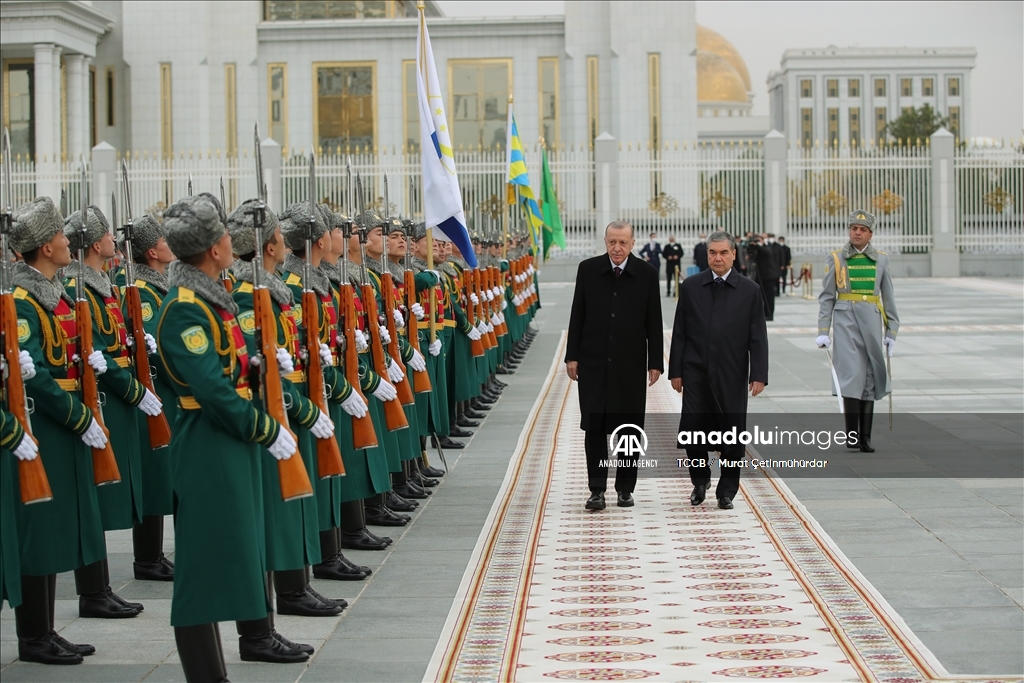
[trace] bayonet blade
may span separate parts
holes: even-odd
[[[193,182],[191,172],[188,178],[187,193],[189,197],[193,197]]]
[[[223,178],[221,175],[220,180],[220,199],[222,207],[227,214],[228,208],[226,202],[225,190],[224,187]]]
[[[308,169],[308,194],[309,208],[311,216],[311,221],[315,223],[315,217],[317,209],[317,202],[316,197],[317,191],[315,165],[315,152],[311,144],[310,151],[310,155]]]
[[[118,218],[117,205],[116,192],[111,192],[111,211],[110,224],[112,231],[116,232],[118,229]]]
[[[66,217],[68,214],[68,201],[67,196],[66,189],[62,187],[61,191],[60,204],[60,212],[63,217]]]
[[[254,129],[254,134],[256,166],[257,197],[264,203],[266,202],[266,187],[263,178],[263,169],[261,151],[261,144],[259,132],[258,121]]]
[[[11,154],[11,147],[9,134],[9,130],[6,126],[4,129],[2,154],[4,161],[4,206],[6,214],[11,214],[13,210],[12,171],[11,166],[13,160]]]
[[[123,192],[125,208],[125,214],[126,222],[130,224],[133,222],[133,214],[129,179],[128,175],[128,171],[125,159],[121,159],[121,164],[123,187]]]

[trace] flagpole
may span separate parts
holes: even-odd
[[[417,7],[420,23],[420,53],[419,57],[421,77],[426,88],[428,82],[426,68],[426,41],[422,39],[425,34],[425,3],[419,0]],[[437,304],[436,293],[436,286],[431,286],[429,290],[429,340],[432,345],[437,340],[437,323],[436,308]],[[427,254],[426,261],[428,270],[434,270],[433,245],[433,226],[426,225]],[[423,195],[425,198],[426,186],[426,179],[424,175],[423,180]],[[425,141],[421,139],[420,153],[423,154]],[[426,212],[424,206],[424,219],[426,222]]]

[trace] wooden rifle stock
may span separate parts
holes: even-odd
[[[355,340],[355,331],[357,327],[357,321],[354,303],[354,288],[350,283],[345,283],[340,286],[342,313],[342,327],[345,340],[345,349],[344,366],[346,379],[352,387],[354,392],[366,403],[366,399],[361,390],[358,362],[358,353]],[[366,412],[361,418],[352,417],[353,441],[353,447],[357,450],[378,446],[378,441],[370,414]]]
[[[125,294],[127,305],[129,331],[133,340],[132,354],[136,373],[136,378],[147,390],[156,395],[156,391],[152,380],[148,350],[143,322],[141,298],[139,290],[134,282],[126,283]],[[152,449],[166,447],[170,444],[171,434],[168,421],[164,412],[156,416],[147,416],[147,424],[149,432],[149,442]]]
[[[468,270],[463,272],[463,287],[466,304],[466,312],[468,323],[476,329],[479,323],[479,318],[477,306],[472,301],[473,289],[471,271]],[[471,339],[470,344],[471,356],[475,358],[483,356],[485,351],[482,337],[475,340]]]
[[[16,311],[13,296],[10,292],[4,292],[0,297],[0,333],[3,337],[3,351],[7,369],[7,376],[4,388],[7,409],[21,425],[25,433],[24,438],[33,439],[26,404],[24,387],[20,369]],[[18,469],[22,504],[51,501],[53,497],[41,456],[30,460],[18,460]]]
[[[404,286],[409,320],[406,321],[406,329],[409,342],[415,350],[420,351],[418,333],[418,322],[413,312],[413,305],[417,303],[414,272],[407,269],[404,273]],[[426,393],[432,390],[429,373],[425,370],[414,372],[413,377],[416,393]]]
[[[503,277],[498,267],[492,266],[488,268],[488,282],[492,288],[497,286],[501,291],[501,296],[496,299],[496,310],[500,313],[502,304],[501,302],[505,301],[504,295],[505,291],[503,284]],[[503,321],[496,329],[497,336],[504,336],[508,334],[507,322]]]
[[[277,328],[270,297],[269,289],[265,287],[253,288],[254,315],[257,329],[257,341],[262,359],[262,389],[264,408],[268,415],[280,423],[281,427],[295,437],[289,427],[277,357]],[[313,488],[298,447],[289,459],[277,460],[282,499],[286,501],[306,497],[313,495]]]
[[[385,304],[385,316],[387,320],[387,326],[391,340],[388,346],[388,351],[392,358],[393,362],[397,363],[405,375],[402,381],[397,384],[398,398],[401,404],[406,405],[415,404],[415,399],[408,374],[408,369],[401,359],[401,353],[398,340],[397,327],[394,317],[395,305],[394,290],[391,272],[383,272],[382,277],[382,291]],[[406,321],[407,325],[411,323]]]
[[[78,348],[80,357],[82,394],[84,403],[92,412],[94,418],[107,438],[106,444],[101,448],[92,448],[92,455],[94,471],[94,484],[99,485],[118,483],[121,479],[114,453],[109,438],[109,432],[104,423],[99,398],[95,372],[87,360],[93,351],[91,314],[88,301],[82,299],[75,302],[76,325],[79,338]]]
[[[493,302],[488,301],[485,303],[484,289],[482,278],[482,272],[479,268],[470,271],[471,281],[478,296],[479,302],[477,305],[478,317],[482,318],[485,322],[490,323],[493,316]],[[484,344],[486,349],[490,349],[497,346],[497,342],[495,333],[490,327],[484,338]]]
[[[319,319],[319,299],[312,290],[304,290],[302,294],[303,323],[306,329],[306,342],[307,360],[306,364],[307,384],[309,400],[326,415],[329,415],[327,405],[323,371],[320,354]],[[321,479],[346,475],[338,442],[333,435],[325,439],[315,438],[318,474]]]
[[[370,337],[370,342],[374,371],[385,381],[391,382],[388,376],[384,350],[379,327],[379,317],[373,285],[364,284],[361,288],[363,302],[367,319],[367,326]],[[399,429],[408,427],[408,421],[400,402],[396,400],[383,402],[385,421],[388,431],[395,431]]]

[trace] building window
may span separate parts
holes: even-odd
[[[450,121],[453,128],[452,142],[461,146],[481,147],[488,149],[505,147],[509,96],[512,91],[512,59],[494,59],[468,60],[454,59],[449,61],[449,89],[452,115]]]
[[[540,107],[540,131],[545,143],[548,148],[557,148],[560,143],[560,129],[559,118],[560,114],[559,65],[557,57],[546,57],[538,59],[538,72]]]
[[[12,155],[24,155],[33,158],[35,154],[34,125],[34,60],[5,60],[3,66],[3,114],[4,124],[9,130]]]
[[[114,67],[107,66],[105,70],[105,77],[106,99],[105,107],[106,113],[106,127],[113,127],[115,124],[115,72]]]
[[[809,108],[801,109],[801,144],[805,147],[810,147],[813,142],[813,110]]]
[[[237,156],[238,150],[237,121],[237,95],[236,64],[225,64],[225,132],[225,144],[227,156],[232,157]]]
[[[957,77],[953,77],[948,79],[948,96],[955,97],[960,96],[960,79]]]
[[[330,0],[264,0],[264,20],[270,21],[333,19],[356,19],[405,17],[410,8],[414,9],[414,5],[404,0],[350,0],[346,1]]]
[[[827,95],[828,97],[833,98],[838,97],[839,86],[838,83],[839,83],[838,79],[829,79],[826,81]]]
[[[173,120],[172,97],[172,75],[170,63],[160,63],[160,110],[161,150],[163,158],[172,158],[174,153],[173,142]]]
[[[886,97],[886,79],[882,78],[876,78],[874,81],[874,89],[876,97]]]
[[[800,93],[802,98],[808,98],[812,97],[812,79],[801,79],[800,84]]]
[[[960,106],[951,106],[948,110],[948,114],[950,131],[956,138],[960,138],[960,129],[961,125],[960,120]]]
[[[859,97],[860,85],[860,79],[852,78],[848,80],[848,96],[852,98]]]
[[[588,135],[590,146],[593,147],[594,141],[599,134],[599,127],[600,123],[599,118],[600,109],[599,94],[599,81],[598,56],[587,57],[587,102],[588,124]]]
[[[875,136],[876,144],[883,144],[887,136],[885,132],[887,121],[887,111],[885,107],[875,108]]]
[[[922,78],[922,96],[927,97],[932,97],[934,94],[934,80],[931,78]]]
[[[849,143],[852,147],[860,144],[861,131],[860,114],[860,108],[849,108],[848,113]]]
[[[900,81],[900,89],[902,97],[911,97],[913,93],[912,92],[912,79],[908,78],[901,78]]]
[[[659,150],[662,140],[660,124],[661,124],[660,109],[661,100],[660,93],[660,54],[648,54],[649,104],[649,143],[654,150]]]
[[[348,63],[313,63],[316,85],[314,92],[314,139],[317,146],[324,151],[356,148],[369,150],[375,147],[375,90],[376,62],[352,62]]]
[[[417,86],[416,60],[403,60],[403,120],[405,144],[410,151],[418,150],[420,142],[419,109]]]
[[[830,108],[827,110],[828,132],[828,145],[830,148],[838,146],[839,134],[839,110],[836,108]]]
[[[281,145],[283,154],[287,155],[287,65],[282,63],[268,64],[268,88],[269,136]]]

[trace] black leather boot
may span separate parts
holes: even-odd
[[[185,627],[174,627],[174,635],[179,657],[187,683],[219,683],[228,681],[226,669],[219,643],[218,624],[211,623]]]
[[[168,581],[173,581],[173,563],[164,556],[162,548],[163,544],[164,517],[155,515],[148,515],[143,517],[142,521],[133,527],[134,573],[135,580]]]
[[[874,401],[862,400],[860,403],[860,428],[859,432],[860,440],[860,451],[870,453],[876,452],[874,448],[871,444],[871,436],[872,430]]]
[[[343,608],[334,604],[327,604],[318,599],[309,590],[304,569],[291,570],[274,572],[274,583],[277,594],[277,612],[283,615],[306,616],[336,616],[341,613]]]
[[[236,629],[239,635],[239,648],[240,656],[243,661],[255,661],[273,663],[286,663],[303,662],[309,659],[308,653],[291,649],[275,637],[270,614],[262,619],[236,622]]]
[[[843,397],[843,405],[845,428],[848,435],[848,439],[846,444],[847,448],[856,450],[860,448],[859,437],[857,435],[857,440],[851,443],[850,434],[855,436],[858,434],[860,413],[861,409],[861,401],[858,399]]]
[[[94,563],[77,568],[74,572],[77,591],[79,595],[79,616],[83,618],[106,618],[111,619],[132,618],[138,615],[142,610],[118,598],[109,587],[105,579],[105,560]]]
[[[15,610],[16,628],[18,640],[18,656],[21,661],[59,665],[80,664],[83,660],[82,654],[63,647],[53,636],[52,623],[50,619],[50,576],[33,576],[21,575],[22,602]]]
[[[408,525],[408,520],[401,518],[383,504],[366,506],[365,512],[366,514],[366,523],[369,525],[393,527],[400,527]]]
[[[395,491],[389,491],[384,493],[384,503],[388,508],[394,512],[401,513],[411,512],[418,508],[419,503],[414,500],[409,500]],[[398,515],[401,517],[409,517],[406,515]]]

